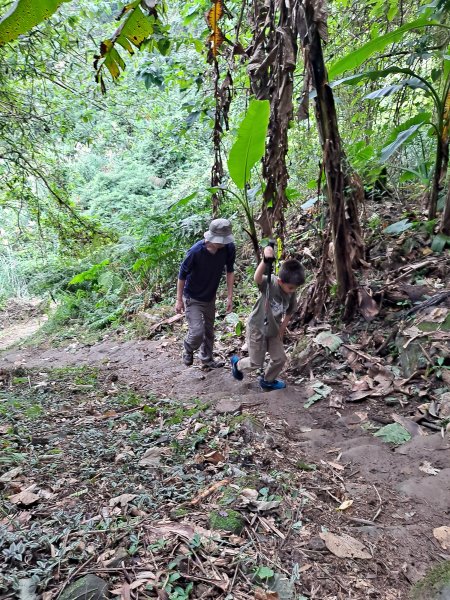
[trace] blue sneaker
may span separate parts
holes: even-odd
[[[242,381],[244,377],[244,375],[242,372],[238,370],[237,365],[240,359],[237,355],[233,355],[231,358],[231,364],[232,374],[234,378],[240,381]]]
[[[286,388],[286,385],[284,381],[280,380],[275,380],[272,382],[266,381],[262,376],[259,380],[260,386],[262,389],[267,390],[278,390]]]

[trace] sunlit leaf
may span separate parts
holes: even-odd
[[[18,38],[18,36],[26,33],[34,27],[54,14],[61,4],[71,0],[17,0],[10,9],[0,20],[0,46],[10,42]]]
[[[208,44],[212,57],[216,58],[220,47],[225,39],[224,35],[219,27],[218,22],[223,15],[223,4],[222,0],[214,0],[211,9],[206,13],[205,18],[208,25],[210,27],[211,33],[208,39]]]
[[[150,9],[151,15],[145,14],[142,8],[140,0],[137,0],[124,6],[120,16],[124,20],[111,38],[102,41],[100,45],[100,54],[95,57],[94,67],[96,70],[96,79],[101,85],[102,91],[105,91],[102,72],[104,67],[106,67],[114,81],[125,68],[125,62],[118,52],[117,45],[121,46],[124,49],[130,54],[134,54],[134,48],[141,48],[142,44],[149,39],[160,25],[157,10],[158,1],[153,2]],[[156,45],[164,55],[170,47],[170,41],[165,38],[161,38]]]
[[[384,162],[409,139],[412,138],[423,124],[424,123],[418,123],[420,124],[415,124],[405,130],[400,132],[395,140],[391,143],[383,148],[381,152],[380,157],[381,162]]]
[[[329,79],[332,80],[338,75],[346,71],[356,69],[365,61],[370,57],[377,52],[381,52],[388,45],[402,40],[405,33],[411,30],[431,26],[439,26],[440,22],[424,17],[403,25],[397,29],[386,34],[375,38],[371,40],[356,50],[352,49],[349,53],[331,65],[328,71]]]
[[[228,168],[230,176],[239,189],[243,189],[248,180],[249,182],[251,169],[261,159],[264,154],[265,148],[265,143],[270,113],[270,106],[268,100],[252,100],[249,105],[248,111],[239,128],[236,140],[231,149],[228,160]]]

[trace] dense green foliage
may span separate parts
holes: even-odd
[[[17,29],[19,39],[0,47],[0,301],[11,295],[49,294],[60,302],[57,317],[62,321],[76,316],[95,326],[104,325],[163,298],[173,287],[178,263],[186,248],[200,235],[211,215],[211,197],[226,187],[219,212],[234,219],[239,239],[245,240],[245,231],[256,236],[254,217],[260,207],[264,184],[257,170],[261,151],[250,142],[249,148],[256,151],[249,169],[237,142],[229,156],[229,178],[225,161],[248,105],[249,87],[246,62],[239,51],[231,55],[230,46],[247,48],[251,40],[251,23],[241,17],[242,2],[230,1],[220,24],[230,44],[219,47],[218,64],[207,64],[205,42],[209,33],[202,16],[210,6],[209,0],[184,2],[145,11],[145,4],[131,3],[121,17],[123,27],[115,33],[114,19],[123,6],[118,2],[80,0],[62,3],[52,17]],[[437,208],[442,211],[447,193],[448,127],[450,88],[449,25],[445,2],[423,5],[373,0],[362,3],[338,0],[331,4],[328,18],[329,40],[324,50],[336,99],[342,143],[351,166],[361,175],[369,196],[380,182],[394,195],[420,195],[435,188]],[[319,233],[327,218],[318,190],[320,143],[310,120],[291,120],[289,132],[289,211],[303,213],[303,206],[315,206]],[[212,132],[215,116],[215,99],[224,111],[220,91],[227,69],[233,72],[233,101],[219,119],[224,171],[221,187],[211,188],[210,174],[213,161]],[[295,94],[301,94],[305,69],[300,56],[294,74]],[[0,0],[0,15],[10,8],[8,0]],[[101,40],[105,42],[92,68]]]

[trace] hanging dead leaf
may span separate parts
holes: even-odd
[[[450,526],[443,526],[433,529],[433,535],[438,541],[443,549],[446,550],[450,548]]]
[[[210,10],[205,14],[205,18],[207,23],[212,30],[216,30],[218,27],[218,23],[219,19],[223,16],[223,5],[222,0],[215,0]]]
[[[225,41],[225,37],[222,31],[218,27],[208,38],[207,43],[208,41],[208,47],[210,48],[210,52],[214,58],[216,58],[220,47],[223,43]]]
[[[14,504],[21,504],[27,506],[35,503],[40,500],[38,495],[26,490],[9,497],[9,501]]]
[[[371,555],[366,549],[362,542],[346,534],[336,535],[330,532],[329,532],[319,534],[320,538],[324,541],[326,546],[331,553],[340,558],[352,558],[369,559],[373,557]]]

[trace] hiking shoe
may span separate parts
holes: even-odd
[[[182,356],[184,364],[187,366],[191,366],[193,363],[193,353],[192,353],[185,351]]]
[[[225,363],[222,361],[216,361],[212,359],[208,361],[202,361],[202,368],[207,369],[212,369],[224,367]]]
[[[284,381],[280,380],[275,380],[271,382],[267,381],[262,377],[261,377],[259,381],[260,385],[261,388],[265,390],[278,390],[286,388],[286,385]]]
[[[231,358],[231,364],[232,374],[234,378],[242,382],[244,375],[238,368],[237,365],[240,359],[237,355],[233,355]]]

